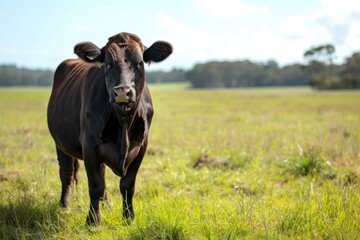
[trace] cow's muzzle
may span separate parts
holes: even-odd
[[[120,85],[113,88],[113,93],[115,98],[115,102],[118,103],[125,103],[133,102],[134,100],[134,91],[131,86],[125,85]]]
[[[135,89],[132,87],[128,85],[119,85],[113,88],[113,102],[114,100],[116,106],[115,108],[119,114],[123,115],[127,115],[128,114],[133,110],[136,105],[136,96]]]

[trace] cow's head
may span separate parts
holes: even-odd
[[[145,84],[145,78],[144,63],[159,62],[167,58],[172,52],[172,46],[168,42],[160,41],[155,42],[148,48],[143,45],[139,37],[133,34],[127,33],[120,33],[109,38],[108,43],[101,49],[91,42],[81,42],[75,46],[74,51],[80,58],[88,62],[100,62],[104,71],[105,80],[110,102],[114,104],[121,115],[125,116],[130,114],[136,107]]]

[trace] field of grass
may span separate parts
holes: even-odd
[[[318,92],[305,88],[264,88],[196,91],[187,89],[185,85],[151,85],[155,109],[155,115],[150,133],[148,150],[138,175],[134,200],[135,220],[129,225],[124,223],[121,216],[121,196],[118,189],[119,179],[108,169],[106,177],[108,194],[112,205],[101,205],[102,223],[100,227],[86,227],[85,222],[89,201],[85,169],[81,161],[78,185],[73,188],[70,209],[59,209],[60,183],[54,145],[46,126],[46,110],[50,89],[0,89],[0,239],[360,239],[360,91]]]

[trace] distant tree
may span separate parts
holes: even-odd
[[[324,44],[322,45],[316,46],[309,49],[304,52],[304,57],[307,62],[307,68],[310,78],[309,84],[313,87],[319,89],[327,88],[331,88],[341,80],[334,74],[334,68],[333,63],[335,51],[335,47],[331,44]]]
[[[334,55],[335,51],[335,47],[331,44],[324,44],[322,45],[316,46],[309,49],[305,51],[304,56],[307,59],[311,62],[312,61],[316,61],[324,63],[328,65],[332,65],[333,63]]]
[[[305,71],[303,66],[299,64],[294,64],[290,65],[287,65],[282,68],[280,72],[281,78],[282,80],[280,85],[295,86],[300,86],[309,85],[309,74]]]
[[[186,77],[187,72],[184,70],[175,68],[170,71],[166,72],[167,71],[153,71],[147,72],[146,77],[147,82],[150,83],[169,82],[183,82],[188,81]]]
[[[354,53],[351,57],[347,58],[345,63],[341,72],[342,83],[343,83],[344,88],[354,88],[359,89],[360,87],[360,52],[356,52],[358,53]]]
[[[264,76],[262,79],[262,85],[267,86],[278,85],[282,85],[283,83],[281,76],[281,70],[279,66],[276,61],[272,60],[269,60],[263,67],[264,72]]]
[[[219,66],[217,62],[209,62],[211,63],[201,64],[196,64],[193,69],[189,73],[188,71],[187,77],[191,82],[193,87],[196,88],[215,88],[224,87],[223,75],[222,72],[218,69],[218,65]]]
[[[228,88],[235,87],[238,85],[239,71],[240,70],[236,67],[237,63],[233,62],[224,62],[221,64],[221,69],[223,76],[223,81],[224,87]]]

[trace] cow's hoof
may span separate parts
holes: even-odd
[[[128,226],[132,224],[133,220],[133,218],[131,218],[125,219],[124,217],[123,222],[123,226]]]
[[[64,201],[60,201],[59,204],[60,207],[64,209],[68,208],[69,204],[68,202]]]
[[[124,210],[123,217],[123,224],[127,226],[131,224],[135,216],[134,212],[132,211],[126,210],[125,212]]]
[[[86,225],[89,226],[96,226],[100,225],[101,219],[100,214],[94,214],[90,212],[89,213],[86,219]]]

